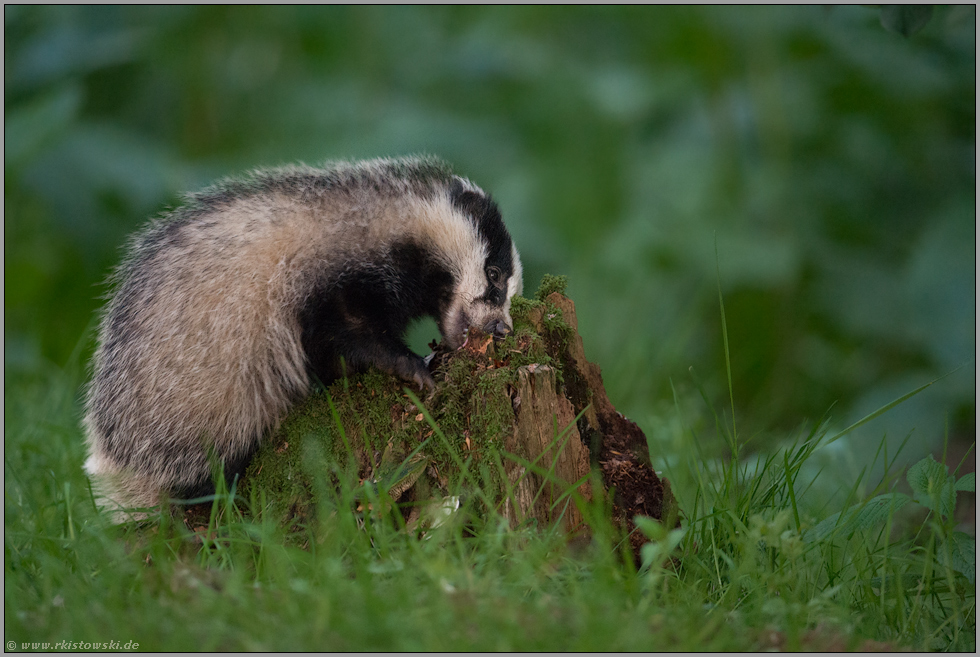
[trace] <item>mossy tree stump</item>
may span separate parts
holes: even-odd
[[[341,478],[357,492],[354,512],[363,512],[385,502],[396,503],[407,528],[422,531],[463,501],[472,500],[470,511],[499,514],[513,525],[557,526],[570,535],[590,534],[579,506],[597,495],[612,496],[613,520],[628,533],[635,555],[644,540],[632,522],[636,514],[676,523],[676,507],[668,486],[651,468],[646,438],[638,426],[615,411],[605,392],[599,368],[586,360],[572,301],[563,295],[563,280],[547,276],[536,300],[515,299],[512,310],[516,331],[499,343],[473,329],[461,350],[446,354],[437,344],[430,366],[437,383],[436,391],[422,401],[395,378],[374,371],[337,382],[298,405],[263,445],[237,488],[243,500],[265,500],[264,513],[271,513],[285,524],[316,523],[318,505],[329,499],[333,505]]]

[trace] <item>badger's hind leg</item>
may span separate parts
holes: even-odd
[[[138,473],[129,468],[118,465],[95,449],[83,466],[89,476],[96,505],[109,513],[114,523],[119,524],[126,522],[144,520],[151,515],[150,509],[158,506],[166,500],[177,501],[204,497],[216,493],[214,480],[211,474],[192,483],[175,483],[162,481],[147,473]],[[235,480],[243,476],[255,449],[231,459],[221,459],[226,485],[229,489],[234,485]]]
[[[96,506],[107,511],[115,524],[146,519],[150,516],[150,509],[161,504],[164,488],[162,484],[146,476],[140,476],[126,468],[119,467],[94,449],[84,465],[84,469],[89,476]]]
[[[236,485],[236,481],[241,479],[245,474],[252,459],[258,449],[258,441],[251,448],[238,454],[221,456],[216,454],[208,457],[217,460],[211,468],[218,467],[223,475],[226,489],[231,491]],[[169,495],[172,501],[179,501],[200,498],[215,494],[216,490],[215,472],[211,472],[195,481],[177,483],[169,486]]]

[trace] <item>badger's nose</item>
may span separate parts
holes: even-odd
[[[496,339],[502,339],[508,335],[511,331],[511,328],[503,321],[499,319],[494,319],[484,326],[484,332],[492,336]]]

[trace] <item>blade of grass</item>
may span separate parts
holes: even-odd
[[[824,445],[829,445],[855,429],[867,423],[918,394],[936,383],[951,375],[965,366],[961,366],[903,395],[889,403],[884,405],[855,422],[829,439]]]
[[[732,445],[733,457],[737,460],[737,437],[735,417],[735,411],[729,342],[727,330],[727,323],[721,287],[720,264],[717,241],[717,234],[715,234],[716,278],[722,327],[722,334],[724,347],[727,379],[729,392],[732,416]]]

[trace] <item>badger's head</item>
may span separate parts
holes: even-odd
[[[447,255],[454,280],[451,292],[441,305],[437,324],[445,342],[451,348],[456,349],[463,345],[468,327],[477,327],[489,334],[500,337],[511,331],[513,327],[510,311],[512,296],[523,293],[522,268],[518,252],[503,222],[497,205],[487,194],[465,179],[454,177],[448,189],[453,228],[440,234],[441,250]]]

